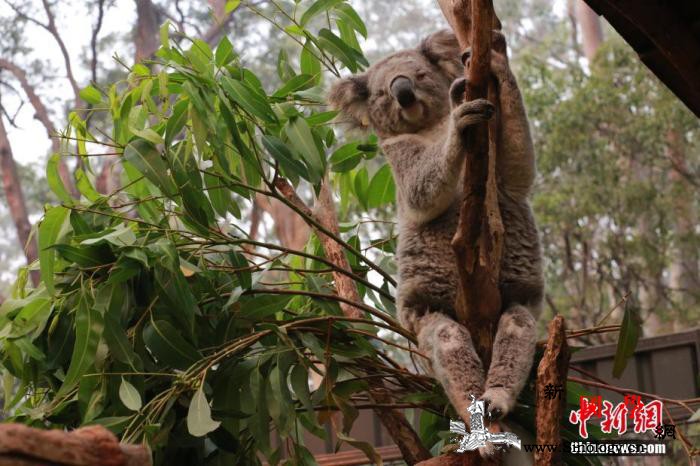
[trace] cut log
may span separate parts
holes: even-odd
[[[59,464],[65,466],[151,466],[152,462],[150,450],[147,445],[134,445],[120,444],[116,436],[102,426],[89,426],[69,432],[60,430],[42,430],[19,424],[0,424],[0,466],[10,465],[17,466],[46,466]]]
[[[565,391],[570,354],[566,337],[565,322],[563,316],[556,316],[550,323],[548,327],[548,339],[543,357],[540,362],[537,372],[536,395],[536,415],[537,445],[561,445],[561,425],[565,410],[566,398]],[[540,466],[551,466],[563,464],[562,451],[537,451],[535,455],[535,465]],[[560,386],[563,390],[559,396],[545,397],[545,390],[548,385],[555,387]]]

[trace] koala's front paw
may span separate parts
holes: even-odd
[[[464,131],[467,127],[483,122],[488,121],[493,115],[495,111],[495,106],[485,99],[478,99],[471,101],[462,103],[452,110],[452,114],[456,129],[460,132]]]
[[[490,420],[499,420],[512,410],[515,404],[515,399],[511,394],[502,387],[494,387],[486,390],[480,399],[485,401],[487,415]]]

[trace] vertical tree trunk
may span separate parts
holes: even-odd
[[[135,58],[136,62],[146,59],[152,56],[158,47],[158,31],[159,27],[158,20],[158,14],[151,0],[135,0],[137,9],[137,24],[134,38],[135,50]]]
[[[687,169],[685,149],[682,134],[674,129],[670,129],[666,135],[667,146],[666,152],[674,168],[668,174],[672,186],[673,198],[673,219],[675,226],[675,244],[672,254],[669,284],[672,290],[672,295],[684,311],[697,303],[700,284],[699,255],[697,247],[694,242],[695,228],[698,222],[697,212],[693,205],[693,199],[690,187],[681,173]]]
[[[600,17],[586,4],[584,0],[576,0],[576,16],[580,26],[584,53],[589,62],[593,59],[603,41],[603,32]]]
[[[2,176],[2,183],[10,213],[16,228],[18,239],[23,249],[28,264],[37,259],[38,255],[38,250],[36,238],[30,239],[31,229],[23,193],[15,162],[14,161],[10,144],[2,118],[0,118],[0,169]],[[31,271],[31,278],[34,285],[39,284],[39,275],[38,271]]]

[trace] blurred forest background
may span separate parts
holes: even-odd
[[[503,22],[513,68],[524,94],[534,133],[539,171],[533,202],[547,258],[547,306],[541,320],[546,323],[555,312],[570,318],[570,328],[587,328],[603,322],[619,301],[637,310],[645,335],[676,331],[698,323],[700,301],[698,205],[700,201],[700,127],[698,120],[642,65],[633,51],[580,0],[495,0],[496,11]],[[0,0],[0,121],[0,169],[2,176],[0,211],[0,300],[7,295],[19,267],[38,258],[34,228],[46,203],[55,203],[44,173],[48,157],[59,150],[58,139],[48,137],[62,129],[72,108],[87,106],[80,90],[91,83],[99,87],[127,76],[123,66],[151,56],[159,46],[159,27],[167,19],[179,30],[215,45],[225,33],[269,92],[279,86],[277,67],[279,55],[294,45],[286,35],[246,8],[225,16],[225,1],[90,0],[30,1]],[[355,0],[351,2],[368,26],[368,39],[361,44],[370,61],[401,48],[415,46],[422,37],[446,25],[434,0],[385,1]],[[245,215],[253,236],[301,250],[309,235],[308,227],[285,206],[261,199]],[[355,223],[369,216],[391,231],[396,215],[391,203],[374,209],[340,198],[342,220]],[[116,182],[110,156],[95,159],[97,190],[109,193]],[[67,157],[59,169],[68,186],[75,185],[76,160]],[[268,1],[253,2],[261,14],[276,14]]]

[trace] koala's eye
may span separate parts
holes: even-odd
[[[415,77],[416,77],[417,80],[421,80],[427,77],[427,73],[422,71],[421,72],[417,72]]]

